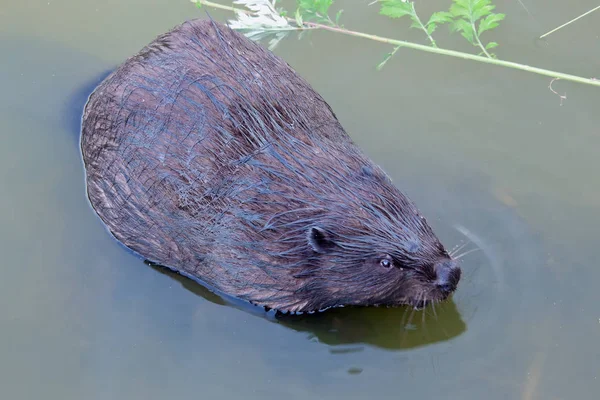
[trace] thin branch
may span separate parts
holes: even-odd
[[[412,13],[411,17],[415,20],[417,21],[420,26],[420,28],[424,31],[431,43],[433,47],[437,47],[437,45],[435,41],[428,31],[426,26],[424,25],[420,19],[417,14],[414,6],[414,2],[412,2],[411,5],[412,9]]]
[[[487,52],[487,51],[485,47],[480,40],[479,35],[476,28],[475,24],[472,20],[471,22],[471,25],[474,33],[474,37],[476,38],[478,45],[486,56],[486,57],[491,58],[493,57]]]
[[[548,87],[550,90],[552,92],[560,98],[560,105],[561,107],[566,99],[567,99],[566,93],[566,91],[564,95],[561,95],[553,89],[552,84],[557,80],[559,80],[559,78],[555,78],[553,79],[552,79]]]
[[[478,31],[475,24],[475,20],[473,18],[473,14],[472,5],[473,4],[469,3],[469,16],[470,22],[473,32],[473,36],[476,38],[478,45],[486,56],[487,57],[491,59],[492,57],[487,51],[480,40]]]
[[[371,40],[379,42],[413,49],[435,54],[443,55],[468,60],[510,68],[553,78],[559,78],[563,80],[584,84],[600,87],[600,80],[593,78],[587,78],[540,68],[494,58],[489,58],[463,52],[435,47],[399,40],[379,36],[345,29],[335,26],[330,26],[313,22],[303,22],[304,26],[326,30],[342,34]],[[191,0],[195,3],[215,8],[226,10],[251,14],[249,11],[204,0]],[[289,18],[292,23],[296,20]]]
[[[540,36],[540,40],[541,39],[567,26],[585,16],[599,9],[600,9],[600,6],[598,6],[577,17],[554,29]]]

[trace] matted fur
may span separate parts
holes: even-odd
[[[453,291],[461,274],[413,203],[394,186],[386,175],[355,146],[325,101],[281,59],[234,31],[212,21],[195,20],[184,23],[156,39],[112,73],[91,95],[84,111],[81,144],[87,176],[88,195],[95,211],[118,240],[150,261],[178,270],[233,296],[273,309],[293,312],[318,310],[339,305],[381,305],[418,304],[447,297],[436,285],[439,265],[451,266]],[[380,265],[381,258],[391,259],[392,269]]]

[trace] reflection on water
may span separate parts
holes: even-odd
[[[67,130],[72,133],[74,139],[78,144],[81,131],[81,124],[82,112],[89,96],[93,91],[114,69],[110,69],[102,72],[92,79],[90,79],[75,90],[69,97],[62,112],[62,120],[63,120]]]
[[[552,277],[544,277],[542,273],[544,251],[525,223],[506,202],[493,196],[493,190],[478,178],[469,179],[458,183],[430,181],[415,199],[428,216],[443,242],[457,245],[465,255],[461,260],[463,275],[459,290],[449,301],[417,311],[409,307],[387,308],[372,308],[348,307],[331,309],[321,313],[298,315],[286,315],[270,312],[230,298],[223,298],[194,281],[162,267],[152,267],[177,281],[188,290],[201,297],[216,304],[233,307],[306,334],[307,340],[329,345],[332,354],[362,351],[364,345],[391,350],[404,350],[452,340],[466,332],[470,321],[477,321],[468,337],[488,341],[501,342],[506,340],[506,331],[495,326],[502,313],[514,323],[528,323],[528,315],[522,315],[522,305],[527,304],[531,307],[542,301],[537,293],[522,291],[523,286],[539,284],[550,288],[555,285]],[[420,182],[412,182],[407,176],[402,184],[409,189]],[[528,267],[518,274],[508,272],[521,265]],[[432,205],[442,201],[443,209],[434,210]]]
[[[332,346],[331,353],[337,354],[358,351],[363,347],[348,348],[344,345],[365,344],[388,349],[408,349],[450,339],[465,331],[465,326],[454,303],[450,301],[436,306],[417,311],[409,307],[375,309],[351,307],[337,308],[314,314],[292,315],[262,311],[260,308],[236,301],[227,301],[194,281],[162,267],[152,267],[176,280],[184,287],[204,299],[220,305],[233,306],[294,330],[307,333],[307,339]],[[343,349],[335,348],[343,345]]]
[[[412,398],[478,399],[597,398],[599,392],[598,307],[597,231],[600,224],[600,186],[598,182],[598,90],[562,83],[569,96],[563,107],[547,89],[548,80],[520,73],[401,51],[379,74],[373,69],[388,47],[316,32],[304,41],[284,40],[278,50],[330,103],[354,139],[417,204],[447,248],[464,245],[462,251],[476,250],[462,258],[463,279],[451,301],[421,312],[406,308],[343,308],[312,315],[279,316],[214,295],[190,279],[147,265],[117,244],[103,228],[86,199],[82,165],[75,134],[84,100],[101,76],[164,30],[197,12],[188,2],[50,1],[7,3],[0,11],[0,139],[0,240],[3,260],[0,291],[0,385],[4,399],[157,399],[172,398],[317,399]],[[587,40],[598,33],[592,17],[539,47],[528,16],[517,2],[501,4],[508,17],[498,35],[505,58],[597,76],[598,55]],[[345,10],[346,23],[361,30],[399,36],[397,21],[381,21],[374,6]],[[537,23],[555,26],[576,8],[591,9],[592,0],[540,6],[526,3]],[[573,45],[573,36],[588,44]],[[213,13],[221,21],[227,14]]]
[[[409,349],[452,339],[462,333],[466,327],[459,314],[455,304],[450,301],[433,309],[429,308],[423,311],[416,311],[407,307],[374,310],[366,309],[337,309],[314,316],[283,316],[278,320],[285,326],[301,332],[307,332],[309,341],[314,339],[331,346],[330,352],[336,354],[345,353],[363,348],[354,346],[346,347],[354,344],[366,344],[392,350]]]

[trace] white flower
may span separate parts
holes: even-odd
[[[282,17],[275,8],[275,0],[236,0],[232,3],[242,5],[252,11],[252,14],[236,11],[237,20],[229,20],[229,25],[232,29],[241,30],[290,30],[294,29],[288,22],[286,18]]]
[[[299,28],[290,25],[287,19],[279,14],[275,8],[276,0],[236,0],[232,3],[242,5],[253,12],[247,13],[239,11],[235,12],[237,19],[228,21],[229,27],[235,30],[243,31],[246,36],[251,39],[257,41],[270,36],[275,35],[269,42],[268,48],[272,50],[289,32]]]

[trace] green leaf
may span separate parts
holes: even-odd
[[[491,0],[470,0],[466,2],[469,3],[472,10],[476,10],[489,4],[490,4]]]
[[[494,42],[491,42],[489,43],[485,46],[486,50],[492,49],[498,46],[498,43]]]
[[[381,70],[383,67],[400,48],[401,47],[403,46],[399,45],[394,48],[392,52],[386,54],[382,62],[378,64],[376,68],[377,70]]]
[[[431,15],[431,16],[429,20],[426,25],[428,26],[432,24],[440,24],[447,23],[452,21],[452,15],[448,12],[436,12]]]
[[[491,13],[491,11],[496,7],[492,5],[487,5],[473,11],[472,16],[472,20],[475,21]]]
[[[300,12],[300,8],[299,7],[296,11],[295,16],[295,18],[296,24],[300,27],[304,26],[303,25],[303,21],[302,16]]]
[[[461,19],[457,19],[452,22],[450,26],[451,31],[460,32],[462,36],[466,38],[470,43],[474,44],[474,32],[472,27],[470,23],[465,20]]]
[[[437,26],[435,23],[429,23],[427,26],[427,33],[430,35],[436,30]]]
[[[410,28],[422,29],[422,27],[420,23],[416,20],[413,19],[413,22],[411,23]]]
[[[461,35],[472,44],[472,45],[477,46],[477,45],[474,40],[473,34],[472,30],[471,32],[467,32],[463,31],[462,33],[461,31]]]
[[[478,20],[484,16],[488,15],[496,6],[490,4],[490,0],[454,0],[454,1],[450,8],[450,14],[456,18],[463,18],[469,21],[469,22]]]
[[[459,6],[465,8],[469,8],[470,2],[472,0],[454,0],[454,3]]]
[[[314,1],[312,0],[297,0],[297,5],[300,10],[306,10],[313,9]]]
[[[455,18],[461,18],[470,19],[470,13],[468,7],[469,6],[464,6],[457,1],[455,1],[455,2],[450,8],[450,14]]]
[[[392,57],[393,53],[387,53],[382,62],[379,63],[376,67],[376,68],[378,71],[382,69],[384,66],[389,60]]]
[[[470,23],[467,21],[463,19],[455,19],[450,25],[450,27],[451,31],[458,32],[466,30],[468,31],[472,31],[472,27]]]
[[[306,19],[328,20],[325,18],[328,14],[329,9],[333,2],[333,0],[297,0],[298,9],[299,9],[305,20]]]
[[[334,0],[314,0],[315,5],[316,9],[317,12],[322,15],[327,15],[330,7],[332,5],[333,1]]]
[[[498,26],[500,21],[501,21],[505,18],[505,14],[490,14],[484,19],[479,23],[478,34],[479,35],[488,30],[494,29]]]
[[[413,11],[413,6],[412,2],[404,2],[401,0],[380,0],[381,3],[380,14],[386,16],[390,18],[399,18],[403,17],[407,15],[412,15]]]
[[[339,21],[341,16],[343,12],[343,9],[340,9],[336,14],[335,21],[336,25],[340,26],[339,25]]]

